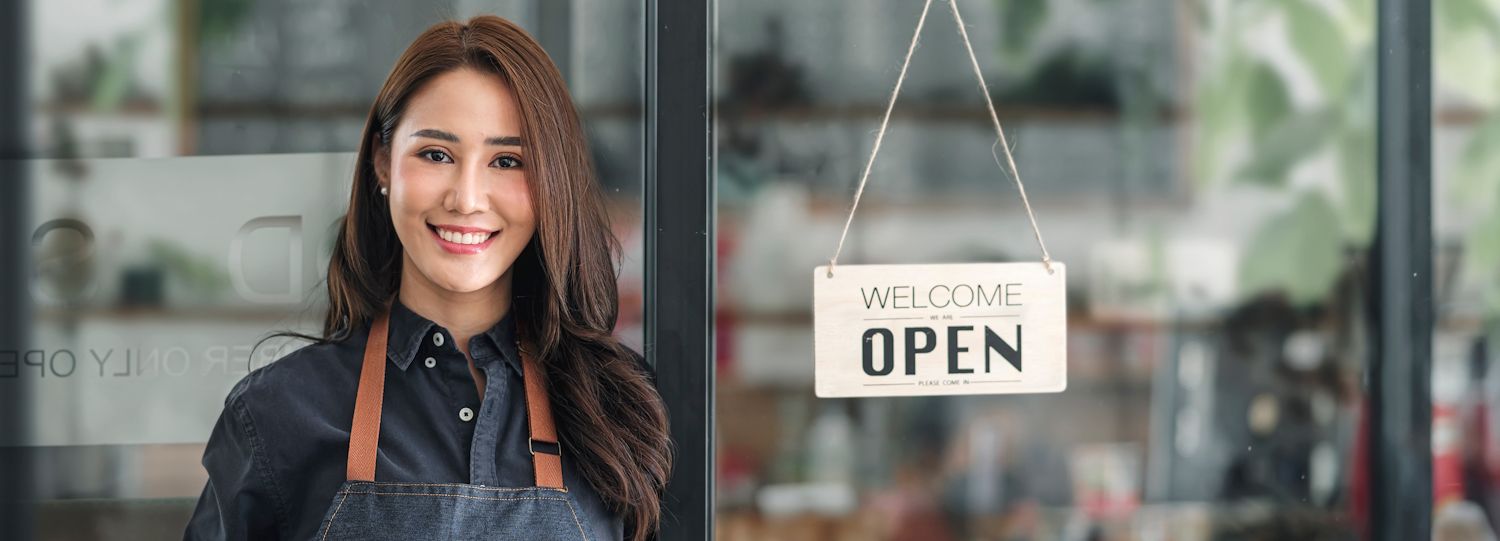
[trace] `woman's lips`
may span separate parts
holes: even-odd
[[[442,238],[436,227],[429,224],[428,228],[432,237],[438,244],[441,248],[450,253],[461,255],[468,255],[481,253],[490,246],[499,233],[498,231],[492,232],[489,235],[484,241],[476,244],[463,244],[452,242]]]

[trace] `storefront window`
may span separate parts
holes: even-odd
[[[715,501],[709,517],[719,540],[966,539],[1362,539],[1372,535],[1372,388],[1372,314],[1383,313],[1376,264],[1378,145],[1377,0],[956,0],[1052,257],[1068,264],[1068,389],[1052,394],[830,399],[815,398],[811,269],[832,257],[923,3],[917,0],[710,0],[710,34],[715,252],[714,380],[677,379],[665,395],[713,391]],[[434,21],[495,13],[530,29],[552,56],[575,93],[622,247],[619,334],[628,346],[660,356],[644,327],[646,305],[681,293],[647,286],[642,187],[670,154],[653,154],[654,127],[691,125],[664,116],[646,84],[681,84],[645,55],[667,29],[648,26],[670,3],[501,0],[207,2],[67,0],[25,3],[19,80],[24,81],[23,227],[24,285],[10,314],[26,320],[17,336],[0,316],[0,464],[26,464],[24,539],[154,539],[179,537],[207,477],[198,460],[231,385],[302,344],[264,336],[283,330],[318,333],[326,306],[322,281],[368,107],[403,45]],[[1432,229],[1431,490],[1433,539],[1494,538],[1500,504],[1500,278],[1500,0],[1444,0],[1432,3]],[[990,118],[945,0],[935,1],[838,264],[1018,262],[1041,259],[1014,181],[996,163]],[[657,204],[651,218],[687,210]],[[657,366],[688,366],[692,354]]]
[[[717,531],[720,539],[1347,539],[1360,535],[1368,486],[1358,442],[1365,401],[1369,256],[1375,224],[1375,1],[1125,2],[959,1],[972,40],[1053,258],[1069,264],[1068,388],[1059,394],[912,398],[818,399],[813,394],[812,269],[830,258],[923,2],[723,1],[718,4],[717,72],[718,304]],[[839,264],[1037,261],[1040,257],[1014,184],[990,156],[995,134],[946,4],[934,5]]]
[[[625,255],[622,265],[619,333],[629,346],[642,349],[641,213],[643,102],[643,7],[631,2],[484,1],[266,2],[72,1],[27,3],[25,64],[28,147],[26,165],[29,259],[36,264],[23,292],[35,316],[23,343],[0,344],[0,395],[26,397],[18,410],[29,430],[0,431],[0,460],[32,463],[30,539],[179,539],[207,478],[199,458],[230,387],[247,373],[304,344],[298,340],[259,340],[277,330],[320,334],[326,299],[323,281],[335,227],[348,197],[354,154],[372,100],[401,50],[421,31],[437,21],[493,12],[517,22],[542,41],[567,79],[581,112]]]

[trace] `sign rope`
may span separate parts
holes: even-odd
[[[952,13],[986,103],[987,110],[998,137],[991,150],[997,166],[1001,166],[996,148],[1003,148],[1009,173],[1016,183],[1036,240],[1042,254],[1042,261],[1048,273],[1053,274],[1050,255],[1045,245],[1010,148],[1004,134],[957,5],[957,0],[949,0]],[[873,165],[888,127],[891,114],[907,74],[911,59],[924,26],[926,18],[933,0],[926,0],[904,59],[899,75],[885,111],[871,153],[863,170],[848,217],[844,226],[835,252],[828,267],[827,276],[832,279],[833,273]]]

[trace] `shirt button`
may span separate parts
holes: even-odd
[[[459,412],[459,417],[462,421],[467,422],[473,419],[474,413],[472,409],[467,407],[463,407]]]
[[[436,364],[435,358],[431,357],[427,357],[424,361],[424,365],[428,368],[433,368]]]
[[[439,331],[438,333],[434,333],[433,338],[433,343],[437,346],[441,347],[444,343],[444,337]]]

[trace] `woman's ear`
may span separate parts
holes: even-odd
[[[380,186],[389,190],[390,184],[390,153],[388,149],[385,145],[381,144],[379,136],[375,135],[372,141],[372,156],[373,168]]]

